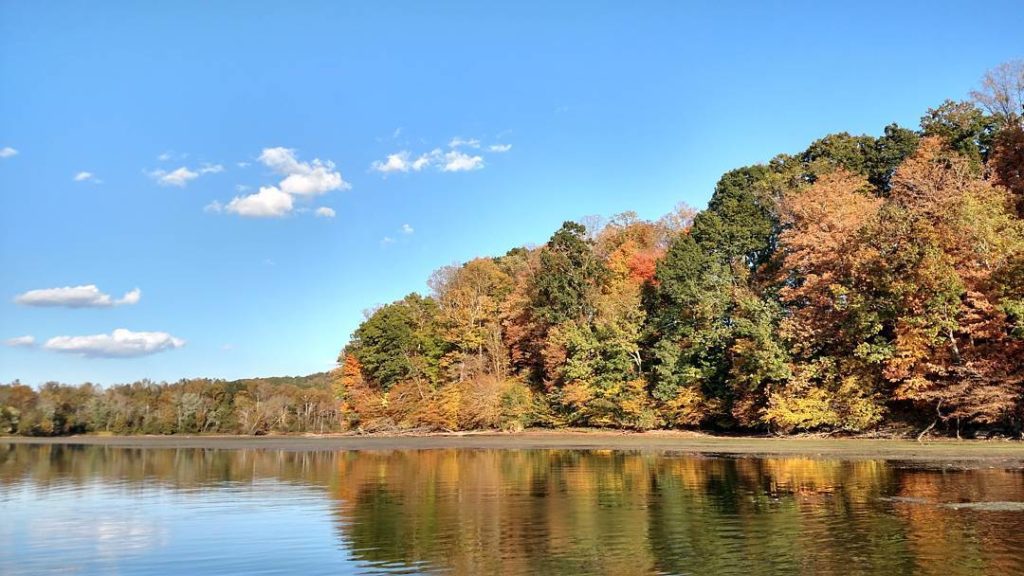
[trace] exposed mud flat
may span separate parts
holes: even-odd
[[[0,437],[0,443],[36,444],[95,445],[129,448],[265,449],[298,451],[347,450],[488,449],[562,449],[648,451],[744,456],[787,456],[838,459],[881,459],[939,463],[944,467],[976,467],[980,465],[1024,467],[1024,442],[1003,440],[978,441],[932,440],[921,443],[910,440],[800,437],[724,437],[685,432],[662,431],[642,433],[628,433],[599,430],[576,430],[570,431],[529,430],[518,433],[480,433],[292,436],[215,436],[193,435],[153,436],[113,436],[93,435],[47,438]]]

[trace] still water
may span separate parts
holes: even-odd
[[[845,461],[804,458],[713,457],[636,452],[561,450],[431,450],[314,452],[196,449],[131,449],[91,446],[0,445],[0,574],[487,574],[886,574],[1024,574],[1024,472],[1003,467],[971,469],[876,460]]]

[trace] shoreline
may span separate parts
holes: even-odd
[[[471,449],[533,449],[634,451],[700,455],[759,456],[782,456],[853,460],[871,459],[953,461],[997,461],[1024,466],[1024,443],[1014,440],[964,440],[942,439],[921,442],[905,439],[829,438],[813,437],[743,437],[715,436],[690,432],[659,431],[638,433],[596,430],[580,431],[529,430],[516,433],[489,432],[367,435],[284,435],[248,436],[223,435],[117,436],[87,435],[60,437],[0,437],[0,444],[31,445],[85,445],[135,449],[256,449],[298,451]]]

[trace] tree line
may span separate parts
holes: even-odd
[[[323,433],[339,431],[341,422],[338,402],[331,388],[328,372],[302,377],[261,378],[231,381],[207,379],[189,379],[171,383],[157,383],[146,380],[104,388],[90,383],[73,386],[50,381],[37,389],[17,382],[0,386],[0,434],[15,434],[29,436],[52,436],[88,433],[135,434],[168,434],[215,433],[230,434],[301,433]]]
[[[995,428],[1020,434],[1024,415],[1024,60],[989,71],[970,101],[947,101],[925,113],[916,130],[889,124],[880,137],[831,133],[797,154],[780,154],[766,163],[734,169],[721,177],[704,211],[682,206],[658,220],[643,220],[633,213],[563,224],[543,246],[514,248],[505,254],[441,268],[429,279],[430,295],[412,294],[370,312],[341,352],[336,371],[290,382],[190,380],[169,384],[142,382],[108,388],[47,384],[38,390],[17,383],[0,386],[0,433],[51,435],[81,432],[152,433],[229,432],[233,433],[370,431],[418,428],[437,430],[578,426],[637,429],[688,428],[784,433],[799,431],[856,432],[891,426],[970,432]]]
[[[543,245],[440,269],[430,279],[431,295],[413,294],[370,313],[340,355],[337,375],[346,425],[365,429],[415,427],[446,429],[576,426],[703,428],[763,431],[862,431],[892,424],[942,426],[955,431],[994,427],[1020,432],[1024,412],[1024,126],[1022,122],[1024,63],[1014,61],[989,72],[970,101],[947,101],[925,113],[917,130],[889,124],[880,137],[834,133],[812,143],[806,150],[728,172],[720,179],[704,212],[684,207],[654,222],[626,212],[606,221],[567,222]]]

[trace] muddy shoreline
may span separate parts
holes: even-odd
[[[628,433],[609,431],[567,431],[529,430],[521,433],[480,433],[292,436],[276,435],[254,437],[217,435],[121,436],[90,435],[48,438],[0,437],[0,444],[71,445],[91,445],[124,448],[143,448],[258,449],[300,451],[457,449],[565,449],[643,451],[694,454],[719,454],[741,456],[790,456],[837,459],[885,459],[927,461],[985,462],[1024,466],[1024,442],[1005,440],[963,441],[940,439],[919,443],[912,440],[802,437],[727,437],[681,432]]]

